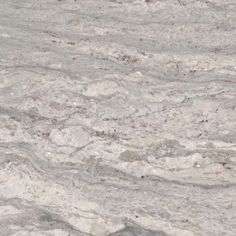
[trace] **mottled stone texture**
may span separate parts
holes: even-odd
[[[236,236],[236,231],[236,32],[236,4],[235,0],[50,0],[0,0],[0,236],[184,236]]]

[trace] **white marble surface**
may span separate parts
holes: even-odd
[[[236,63],[236,0],[74,0],[0,0],[0,236],[89,236],[135,236],[199,236],[235,236],[236,230]]]

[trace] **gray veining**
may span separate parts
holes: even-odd
[[[173,236],[234,236],[236,231],[236,88],[236,2],[232,0],[99,0],[0,0],[0,236]]]

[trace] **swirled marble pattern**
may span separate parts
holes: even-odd
[[[236,230],[236,78],[236,0],[39,0],[0,0],[0,236],[135,236],[211,236],[235,236]]]

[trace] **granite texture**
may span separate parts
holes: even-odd
[[[236,236],[236,41],[236,4],[235,0],[44,0],[0,0],[0,236],[191,236]]]

